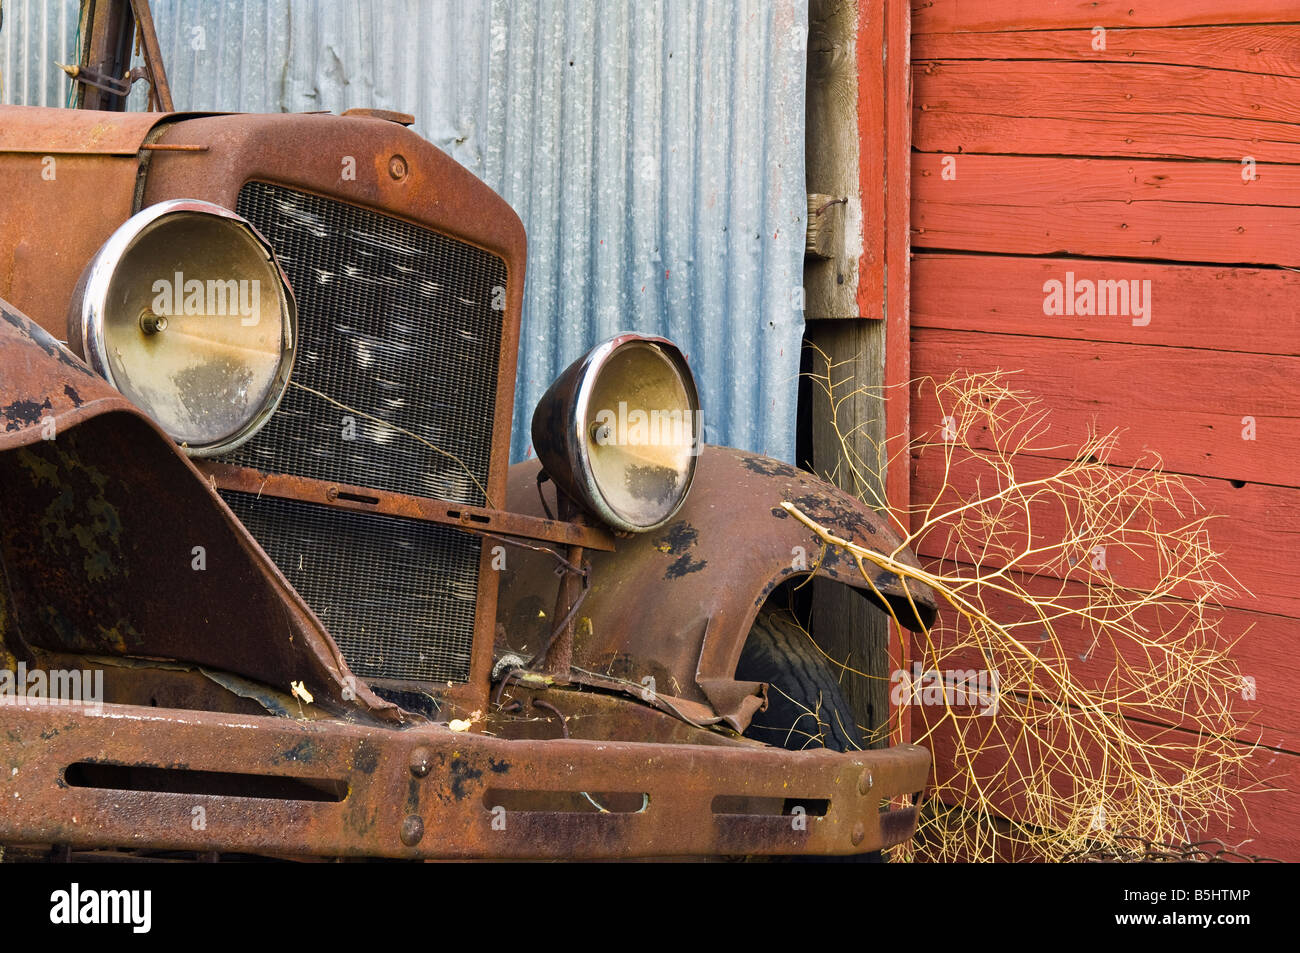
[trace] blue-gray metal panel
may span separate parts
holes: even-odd
[[[657,0],[609,4],[599,0],[336,2],[320,0],[154,0],[152,5],[177,109],[301,112],[371,106],[414,113],[415,130],[448,152],[510,201],[529,230],[529,253],[513,452],[524,456],[532,407],[555,375],[590,345],[621,330],[670,336],[687,352],[700,383],[708,440],[793,459],[806,198],[803,163],[807,12],[804,0]],[[1,52],[5,102],[60,104],[68,86],[52,62],[75,59],[76,0],[6,0]],[[132,107],[143,108],[143,90],[136,90]]]

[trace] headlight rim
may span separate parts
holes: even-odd
[[[577,374],[577,386],[567,426],[565,454],[568,458],[573,479],[580,482],[587,498],[578,502],[592,509],[601,521],[618,531],[640,534],[657,530],[671,521],[688,499],[697,467],[694,462],[689,468],[675,503],[662,517],[652,524],[634,524],[611,503],[595,477],[589,450],[586,429],[592,394],[602,369],[616,352],[630,344],[645,344],[660,350],[669,365],[675,369],[691,405],[690,427],[694,438],[693,460],[698,460],[698,447],[703,441],[703,434],[696,432],[696,414],[700,407],[698,389],[688,361],[678,345],[667,338],[633,332],[624,332],[597,344],[581,358]]]
[[[272,395],[259,410],[231,435],[211,444],[192,446],[168,434],[187,456],[200,458],[217,456],[231,452],[253,438],[277,410],[289,386],[296,360],[298,334],[296,298],[288,278],[271,245],[252,223],[229,208],[203,199],[175,198],[155,203],[132,215],[113,232],[88,263],[73,293],[68,323],[69,346],[101,377],[117,390],[122,390],[113,373],[103,329],[107,318],[108,296],[112,281],[126,256],[147,231],[167,217],[188,213],[211,215],[232,222],[242,228],[253,238],[282,285],[280,320],[284,339],[277,371],[272,383]],[[140,407],[151,418],[149,407]]]

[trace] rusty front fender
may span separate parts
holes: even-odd
[[[355,680],[329,634],[237,519],[174,443],[147,417],[32,320],[0,298],[0,659],[29,659],[36,652],[177,660],[241,676],[286,693],[293,681],[303,682],[322,711],[397,722],[402,713]]]
[[[592,568],[591,587],[578,615],[592,624],[578,626],[573,659],[575,666],[637,682],[651,676],[659,692],[707,704],[735,726],[749,717],[740,710],[750,690],[734,681],[736,665],[753,621],[769,594],[786,578],[812,573],[859,589],[878,602],[852,560],[839,549],[824,549],[818,537],[779,506],[788,500],[833,533],[882,552],[893,552],[901,542],[882,517],[849,495],[797,469],[772,459],[729,448],[706,447],[701,455],[690,497],[674,520],[662,530],[619,540],[616,552],[587,554]],[[510,649],[523,653],[536,650],[547,638],[556,591],[554,560],[523,550],[507,553],[499,616]],[[898,576],[882,572],[873,579],[876,588],[909,628],[929,626],[936,612],[933,592],[914,581],[908,583],[911,603]],[[528,461],[511,467],[507,504],[512,511],[543,514],[537,486],[538,462]],[[904,548],[901,556],[915,566],[915,557]]]

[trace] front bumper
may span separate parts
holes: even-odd
[[[785,854],[854,854],[907,841],[915,830],[918,798],[929,776],[930,754],[916,745],[850,753],[792,752],[765,747],[550,740],[507,740],[429,725],[402,730],[378,726],[108,705],[96,710],[28,703],[0,706],[0,844],[57,844],[80,848],[142,848],[304,856],[370,856],[411,859],[584,859]],[[633,803],[622,811],[527,809],[530,797],[545,805],[568,793],[575,803]],[[792,802],[810,806],[789,814]]]

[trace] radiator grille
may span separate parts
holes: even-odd
[[[272,184],[250,181],[240,191],[236,210],[260,230],[275,250],[293,287],[299,308],[299,350],[292,383],[273,419],[251,440],[222,459],[233,464],[475,505],[485,505],[492,440],[506,277],[505,263],[493,254],[382,214]]]
[[[270,241],[294,289],[299,315],[298,355],[290,387],[274,416],[256,436],[221,460],[239,466],[474,505],[485,505],[490,463],[504,313],[505,263],[493,254],[383,214],[273,184],[249,182],[240,191],[236,209]],[[419,521],[234,493],[222,495],[326,626],[352,669],[361,677],[455,682],[467,680],[473,641],[481,540],[460,531]]]
[[[452,528],[405,518],[371,514],[232,491],[222,491],[222,496],[329,630],[354,672],[360,677],[462,682],[468,679],[478,582],[480,539]]]

